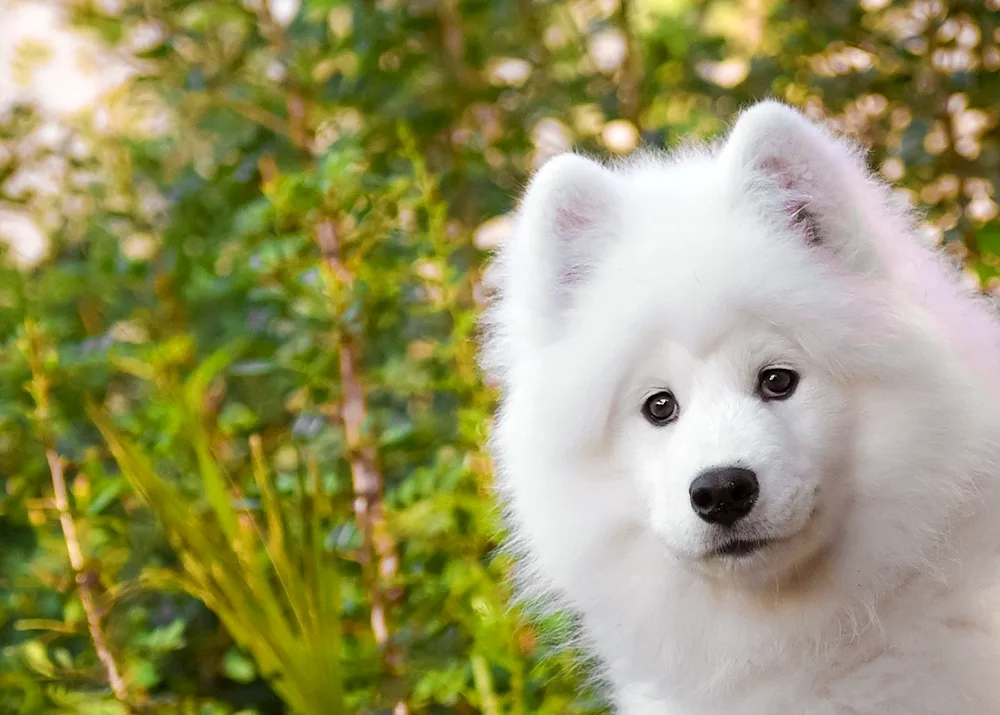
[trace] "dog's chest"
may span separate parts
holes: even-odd
[[[619,696],[622,715],[772,715],[785,712],[806,715],[954,715],[961,713],[1000,715],[1000,634],[990,610],[983,608],[982,593],[974,597],[954,593],[929,603],[921,597],[900,605],[899,611],[881,614],[878,623],[857,632],[849,629],[827,634],[827,640],[783,648],[762,638],[756,650],[751,642],[731,640],[727,647],[696,658],[672,658],[656,678],[643,668],[642,687],[622,687]],[[692,652],[700,645],[693,641],[675,644]]]

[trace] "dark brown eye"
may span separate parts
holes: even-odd
[[[664,425],[676,418],[679,411],[679,406],[673,395],[668,391],[661,391],[654,394],[647,399],[643,405],[642,411],[643,416],[652,424],[658,426]]]
[[[758,391],[763,400],[785,400],[793,394],[799,382],[799,376],[794,370],[783,368],[771,368],[762,371],[758,378]]]

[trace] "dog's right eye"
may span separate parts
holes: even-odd
[[[656,426],[660,426],[668,423],[676,419],[679,411],[679,406],[675,398],[671,392],[667,391],[660,391],[650,396],[643,405],[642,410],[643,416],[652,424]]]
[[[794,392],[799,380],[799,376],[795,371],[784,368],[771,368],[761,372],[758,378],[758,391],[762,398],[766,401],[787,399]]]

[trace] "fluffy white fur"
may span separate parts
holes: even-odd
[[[966,294],[950,264],[915,240],[910,219],[866,169],[859,151],[782,104],[764,101],[743,113],[723,143],[673,156],[650,155],[610,168],[573,154],[553,158],[538,172],[524,195],[515,232],[496,257],[497,299],[490,313],[485,359],[502,386],[502,405],[492,438],[499,483],[529,591],[580,615],[585,638],[605,667],[618,711],[627,715],[913,715],[1000,714],[1000,399],[1000,326],[985,301]],[[700,521],[690,506],[689,485],[706,468],[740,465],[756,471],[762,491],[752,513],[732,528],[773,545],[746,557],[712,556],[720,528]],[[802,374],[798,389],[787,401],[763,402],[754,391],[758,371],[771,365],[793,368]],[[644,398],[662,388],[672,390],[681,408],[676,422],[657,428],[640,416]]]

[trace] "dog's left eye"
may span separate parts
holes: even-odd
[[[794,393],[799,381],[799,376],[795,371],[785,368],[771,368],[762,371],[758,378],[758,391],[763,400],[781,400],[786,399]]]

